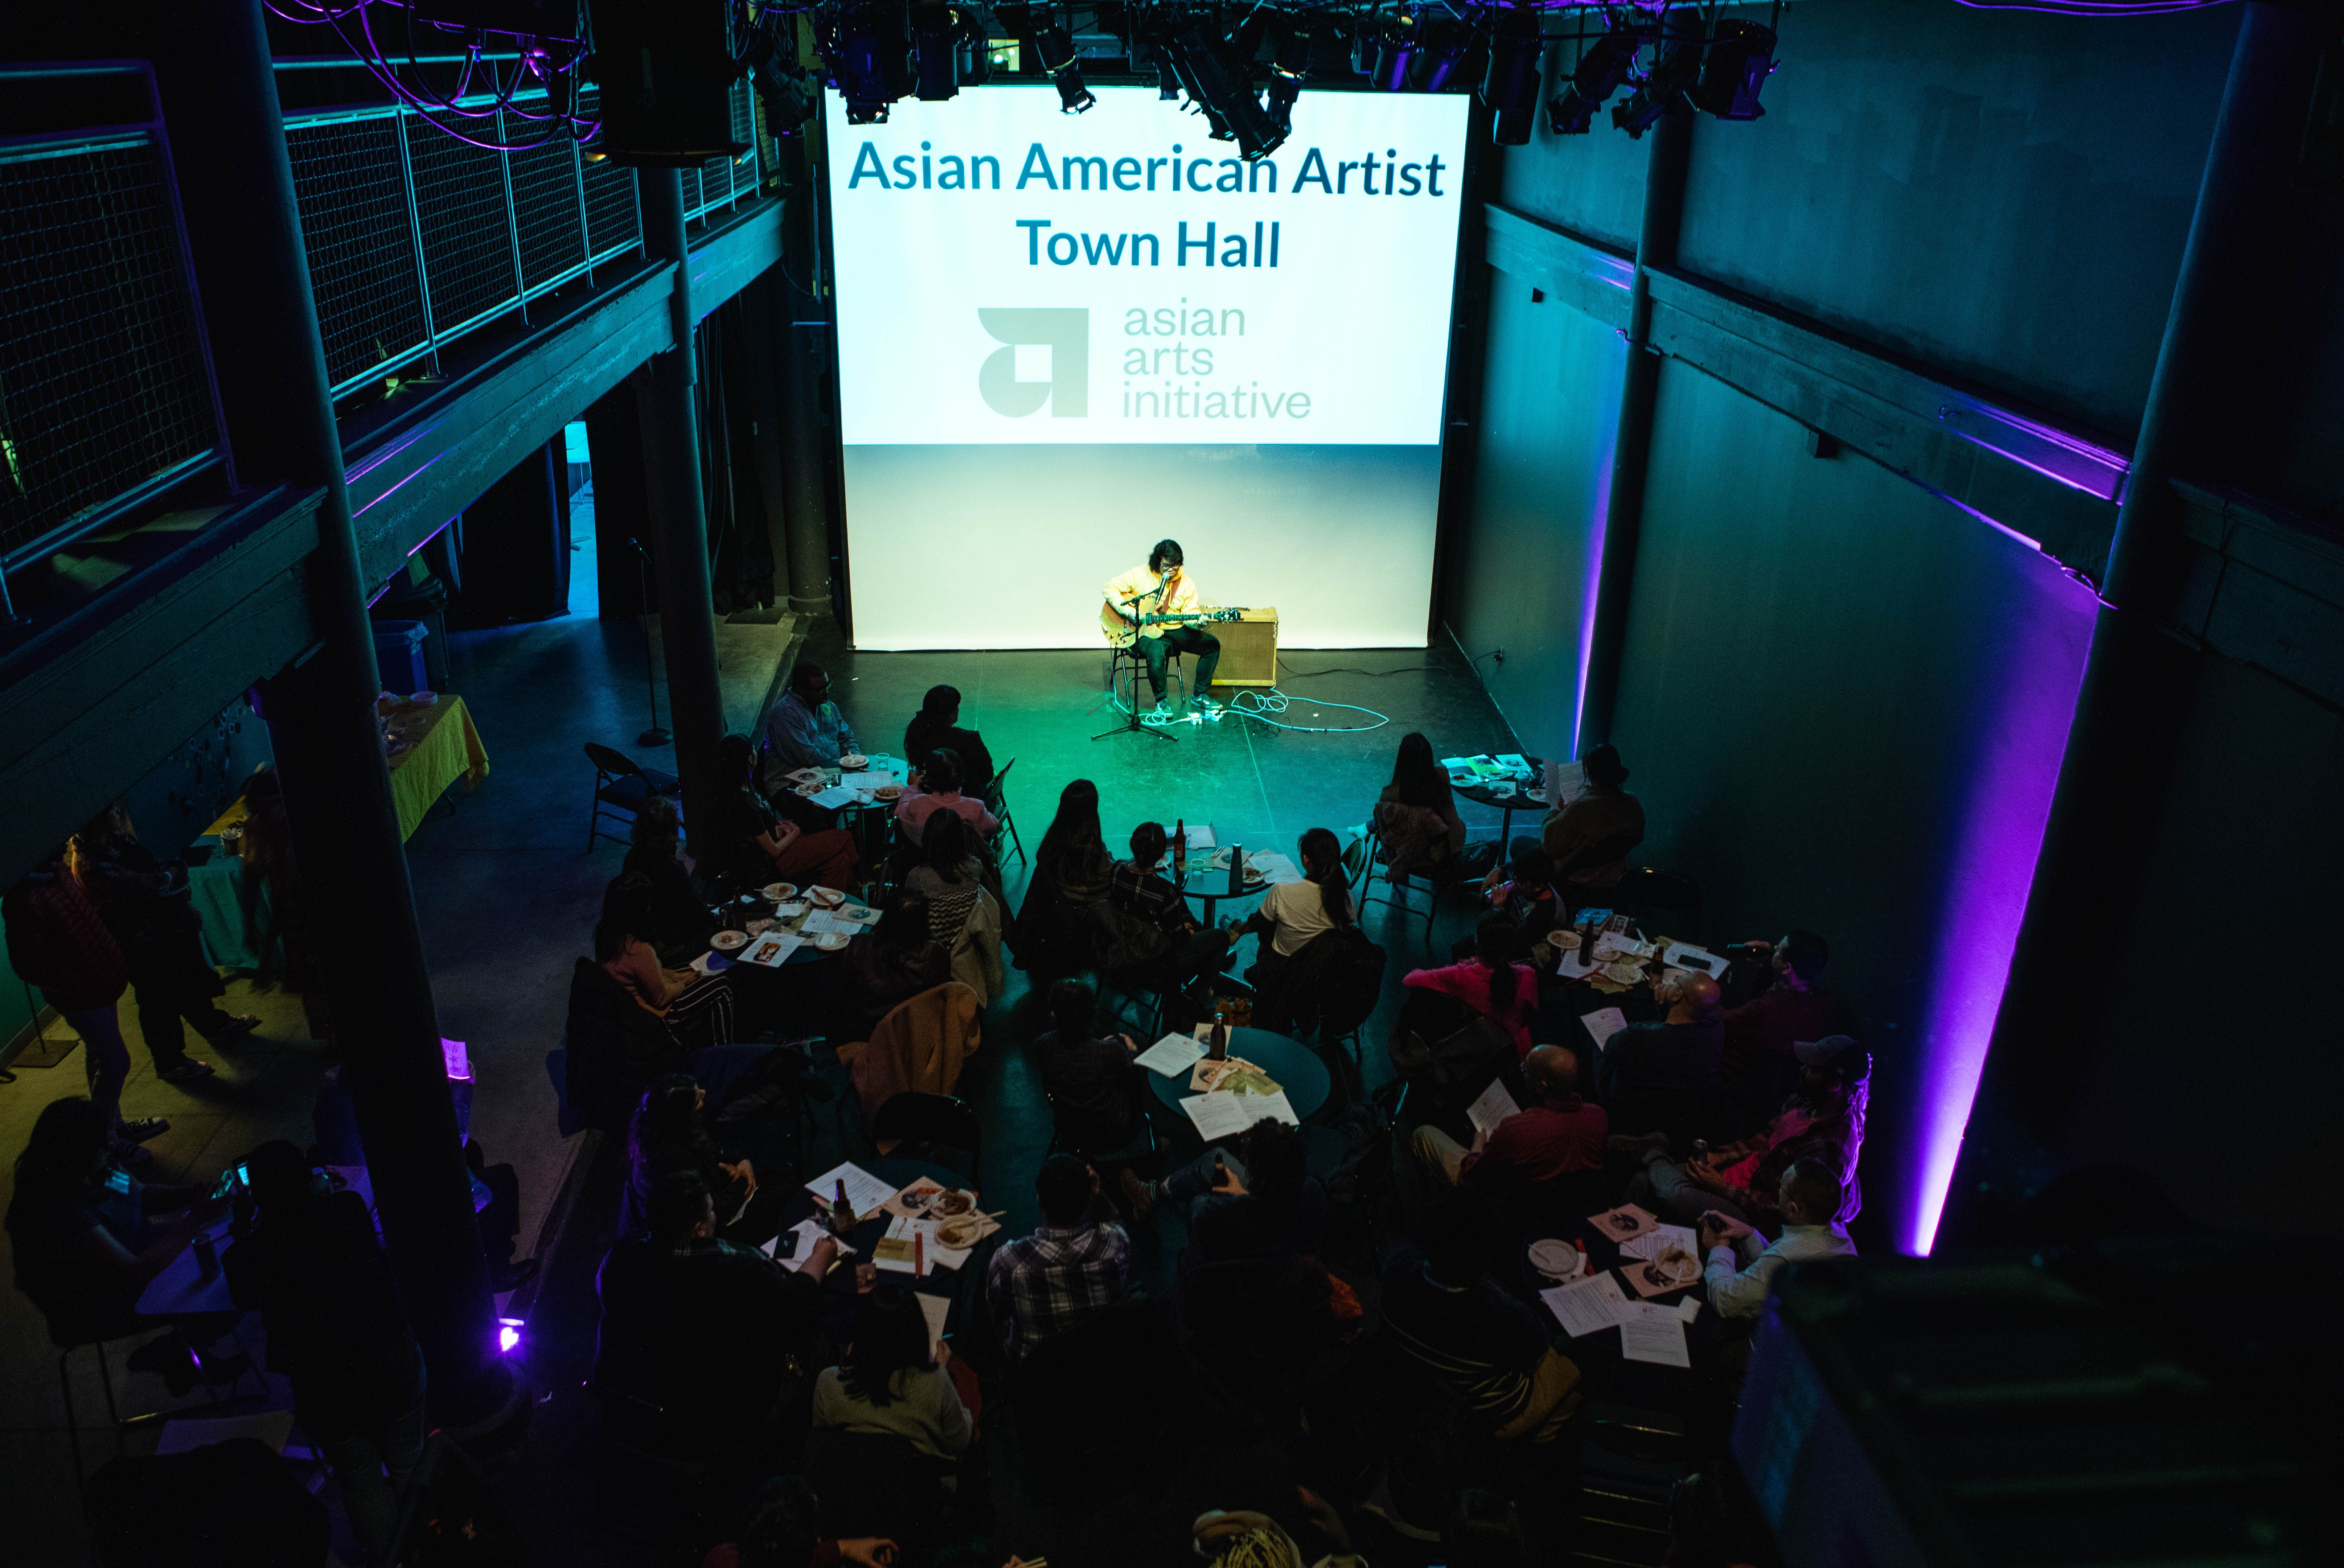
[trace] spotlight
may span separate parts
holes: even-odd
[[[1362,35],[1363,43],[1372,36],[1373,61],[1364,69],[1373,85],[1387,92],[1403,91],[1422,44],[1421,27],[1417,19],[1402,15],[1389,18]]]
[[[510,1355],[520,1347],[525,1322],[522,1319],[500,1317],[498,1321],[497,1348],[500,1354]]]
[[[776,136],[793,136],[813,116],[819,91],[809,75],[792,60],[784,61],[772,35],[760,29],[753,37],[747,54],[753,86],[764,106],[768,128]]]
[[[1649,28],[1629,27],[1610,31],[1585,52],[1574,72],[1568,88],[1549,103],[1551,129],[1557,135],[1586,135],[1595,112],[1626,79],[1638,52],[1650,38]]]
[[[1308,75],[1311,44],[1309,32],[1294,21],[1284,22],[1284,31],[1278,35],[1267,97],[1266,113],[1281,139],[1291,132],[1291,110]]]
[[[1251,88],[1249,63],[1238,59],[1227,42],[1216,37],[1202,20],[1190,20],[1171,40],[1178,70],[1194,100],[1218,127],[1214,135],[1237,141],[1243,160],[1256,161],[1277,148],[1286,137]]]
[[[903,13],[892,7],[868,6],[847,12],[839,18],[837,55],[834,65],[834,77],[847,103],[849,124],[885,123],[889,103],[905,95],[911,45],[904,33]]]
[[[1771,28],[1751,22],[1731,18],[1719,21],[1698,83],[1689,94],[1695,106],[1722,119],[1746,120],[1760,117],[1764,112],[1758,100],[1763,83],[1775,65],[1772,56],[1777,35]]]
[[[1480,95],[1496,113],[1493,138],[1498,145],[1523,145],[1529,142],[1534,124],[1543,44],[1540,30],[1540,13],[1518,5],[1500,12]]]
[[[1034,34],[1039,67],[1051,76],[1061,99],[1062,113],[1072,115],[1086,112],[1096,104],[1096,97],[1086,87],[1077,62],[1072,36],[1066,27],[1054,23],[1038,28]]]
[[[1459,78],[1478,38],[1472,25],[1460,19],[1441,18],[1428,24],[1426,53],[1430,62],[1422,84],[1422,91],[1437,94],[1447,90]]]
[[[1634,140],[1682,101],[1684,94],[1700,71],[1702,46],[1697,41],[1669,44],[1643,83],[1628,100],[1612,109],[1612,122]]]
[[[955,15],[936,0],[914,6],[911,26],[914,64],[915,96],[922,101],[943,101],[956,96],[959,77],[957,55],[961,42]]]
[[[990,81],[993,65],[987,26],[981,13],[973,6],[956,9],[954,14],[957,19],[955,36],[956,74],[960,84],[981,86]]]

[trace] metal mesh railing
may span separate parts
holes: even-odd
[[[578,150],[565,138],[508,158],[522,279],[526,290],[534,292],[556,279],[573,275],[588,264]],[[528,122],[507,116],[506,136],[516,140],[525,134]]]
[[[409,155],[434,319],[443,334],[456,334],[520,302],[511,213],[505,181],[504,156],[417,125],[410,127]]]
[[[194,313],[163,149],[152,134],[0,150],[0,555],[26,545],[209,457],[218,447],[217,413]]]
[[[367,118],[288,126],[287,136],[330,381],[339,385],[379,367],[397,365],[429,348],[432,338],[412,236],[399,120],[386,113]]]

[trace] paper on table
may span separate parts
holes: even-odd
[[[806,798],[812,805],[825,809],[833,809],[858,800],[860,797],[854,789],[839,785],[830,787]]]
[[[1581,1020],[1600,1050],[1607,1047],[1612,1037],[1628,1026],[1628,1020],[1619,1008],[1605,1008],[1582,1016]]]
[[[1701,1255],[1695,1234],[1692,1229],[1662,1221],[1652,1231],[1621,1243],[1620,1251],[1623,1257],[1649,1260],[1655,1259],[1673,1243],[1697,1257]]]
[[[1619,1312],[1629,1305],[1609,1270],[1591,1277],[1540,1292],[1540,1296],[1571,1337],[1580,1337],[1614,1326],[1620,1321]]]
[[[1662,1308],[1654,1312],[1642,1312],[1620,1322],[1623,1358],[1630,1360],[1685,1368],[1691,1365],[1683,1322],[1672,1308]]]
[[[803,943],[801,937],[785,932],[773,931],[758,938],[743,949],[739,961],[778,969]]]
[[[1680,1300],[1676,1308],[1677,1316],[1683,1322],[1689,1324],[1696,1320],[1703,1303],[1699,1298],[1688,1296]]]
[[[1662,950],[1662,962],[1672,967],[1699,970],[1713,978],[1723,975],[1728,966],[1728,960],[1682,942],[1672,942]]]
[[[927,1326],[931,1353],[944,1334],[953,1301],[950,1296],[922,1292],[917,1295]]]
[[[1248,857],[1249,863],[1263,871],[1265,883],[1269,886],[1287,885],[1301,881],[1303,877],[1290,858],[1281,852],[1271,851]]]
[[[1499,1124],[1507,1118],[1519,1113],[1521,1109],[1501,1081],[1493,1081],[1491,1084],[1468,1106],[1466,1113],[1470,1123],[1478,1130],[1493,1133]]]
[[[839,782],[840,787],[858,791],[869,791],[896,781],[892,774],[883,771],[862,771],[843,774]]]
[[[808,937],[828,934],[858,935],[865,929],[863,925],[828,911],[813,910],[809,913],[801,928],[801,935]]]
[[[1248,1112],[1248,1123],[1274,1118],[1290,1126],[1300,1126],[1299,1117],[1295,1113],[1285,1090],[1281,1089],[1268,1095],[1231,1095],[1241,1103]]]
[[[1597,1225],[1616,1241],[1623,1242],[1652,1231],[1659,1223],[1657,1216],[1635,1204],[1624,1204],[1590,1217],[1590,1222]]]
[[[874,1248],[874,1259],[875,1266],[882,1271],[916,1274],[915,1259],[924,1253],[931,1267],[937,1261],[936,1221],[897,1216],[891,1220],[881,1246]],[[916,1236],[924,1245],[915,1250],[913,1243]]]
[[[1207,824],[1187,825],[1185,829],[1186,842],[1189,851],[1214,849],[1216,841],[1211,827]]]
[[[826,1201],[834,1200],[839,1181],[844,1181],[847,1201],[858,1216],[866,1216],[875,1211],[894,1196],[897,1189],[850,1161],[840,1164],[819,1177],[805,1182],[805,1190]]]
[[[1137,1064],[1166,1077],[1177,1077],[1205,1055],[1206,1046],[1187,1034],[1173,1033],[1167,1035],[1134,1059]]]
[[[1563,978],[1574,980],[1583,978],[1592,971],[1594,965],[1585,960],[1581,950],[1574,949],[1561,952],[1557,971]]]
[[[711,950],[692,960],[690,967],[702,975],[717,973],[732,967],[732,960]]]
[[[818,1218],[810,1218],[793,1227],[790,1232],[798,1237],[793,1255],[785,1258],[779,1256],[779,1235],[763,1250],[792,1271],[803,1272],[809,1261],[815,1244],[827,1231]],[[837,1255],[842,1258],[854,1256],[854,1249],[843,1241],[837,1241]]]
[[[1203,1140],[1209,1142],[1241,1132],[1250,1126],[1253,1120],[1240,1097],[1227,1092],[1213,1092],[1186,1099],[1179,1102]]]

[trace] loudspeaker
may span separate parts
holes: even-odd
[[[1211,624],[1204,628],[1217,638],[1223,648],[1213,682],[1214,686],[1271,687],[1277,684],[1278,615],[1274,607],[1245,609],[1238,621]]]
[[[730,7],[709,5],[679,5],[671,0],[592,0],[595,46],[591,73],[600,90],[601,134],[594,147],[620,165],[691,168],[716,156],[737,156],[750,145],[734,139],[728,90],[737,75],[730,31]]]

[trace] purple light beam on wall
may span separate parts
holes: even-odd
[[[2096,601],[2046,558],[2024,561],[2009,617],[2001,629],[1998,667],[1975,671],[1976,688],[1986,695],[1969,741],[1969,769],[1955,848],[1949,859],[1917,1101],[1918,1138],[1908,1181],[1909,1208],[1895,1219],[1899,1251],[1925,1256],[1933,1248],[2001,1005],[2088,652]]]
[[[1571,759],[1577,759],[1595,626],[1597,606],[1608,528],[1610,497],[1618,426],[1616,417],[1601,424],[1605,431],[1594,466],[1595,489],[1590,512],[1591,528],[1587,548],[1578,656],[1577,687],[1570,740]],[[1615,409],[1621,393],[1615,388],[1612,401]],[[1621,373],[1624,377],[1624,351]]]

